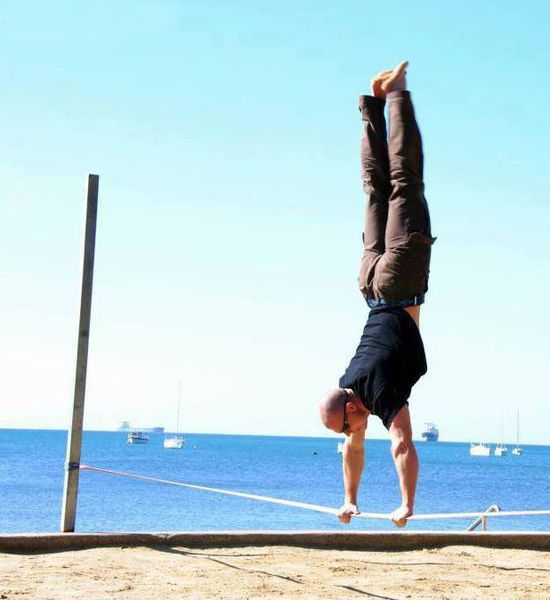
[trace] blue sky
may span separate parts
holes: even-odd
[[[403,59],[410,59],[409,79],[425,144],[427,192],[435,236],[430,291],[421,324],[430,370],[413,391],[411,406],[416,434],[426,420],[438,422],[444,440],[513,440],[519,408],[524,443],[547,443],[550,318],[545,301],[550,295],[549,191],[550,85],[547,72],[549,6],[542,2],[276,2],[177,2],[173,1],[5,2],[0,16],[0,234],[2,301],[0,358],[2,362],[0,427],[67,427],[72,400],[78,309],[84,183],[89,172],[100,174],[100,204],[85,427],[111,428],[124,418],[138,425],[175,425],[177,383],[183,381],[182,424],[185,431],[208,432],[325,435],[316,415],[316,399],[337,382],[358,342],[368,312],[356,287],[364,205],[359,178],[357,96],[368,91],[370,75]],[[369,435],[385,437],[384,428],[372,420]]]

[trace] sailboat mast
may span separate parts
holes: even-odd
[[[516,427],[516,448],[520,447],[519,446],[519,410],[517,410]]]
[[[180,434],[179,433],[179,421],[180,413],[181,393],[181,382],[178,382],[178,403],[177,418],[177,422],[176,435]]]

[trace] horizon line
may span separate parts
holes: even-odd
[[[341,441],[343,435],[337,436],[323,436],[288,434],[268,434],[205,432],[183,432],[182,430],[181,435],[203,436],[206,435],[229,436],[250,437],[267,437],[300,438],[326,440]],[[70,428],[5,427],[0,426],[0,431],[53,431],[68,432]],[[454,440],[440,440],[437,442],[429,442],[425,441],[420,438],[413,438],[413,441],[421,441],[425,444],[436,445],[439,443],[451,443],[464,444],[481,443],[478,441]],[[83,428],[83,432],[112,433],[126,433],[131,430],[140,432],[139,428],[125,430],[111,429],[89,429]],[[155,435],[175,434],[177,432],[166,430],[162,432],[158,432],[146,431],[150,434]],[[545,447],[550,446],[550,444],[526,443],[522,443],[519,447],[532,446],[538,446]],[[389,438],[369,437],[365,441],[386,441],[390,442]],[[492,442],[486,441],[482,443],[498,445],[500,441]],[[515,443],[504,443],[504,445],[515,446]]]

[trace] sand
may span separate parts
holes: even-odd
[[[120,599],[201,599],[252,600],[270,598],[310,600],[358,598],[395,599],[415,598],[422,599],[550,599],[550,553],[530,550],[491,549],[469,546],[449,546],[444,548],[397,552],[327,550],[276,546],[198,549],[159,546],[145,547],[98,548],[50,553],[0,554],[0,600],[89,599],[97,600]]]

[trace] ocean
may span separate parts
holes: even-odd
[[[149,444],[128,446],[123,432],[84,431],[81,463],[99,467],[213,487],[334,507],[342,503],[341,455],[337,454],[337,439],[321,438],[188,434],[182,450],[163,449],[163,434],[151,434]],[[290,530],[396,530],[391,523],[378,520],[355,519],[350,526],[342,525],[334,516],[302,509],[82,470],[80,477],[76,530],[80,532],[141,531]],[[495,502],[503,510],[527,510],[550,509],[550,446],[524,446],[523,456],[487,457],[470,457],[467,443],[417,442],[420,470],[415,509],[417,513],[482,511]],[[0,533],[59,531],[67,432],[55,430],[0,430]],[[389,512],[400,504],[400,496],[388,440],[367,440],[365,468],[359,496],[359,508],[366,512]],[[550,516],[497,518],[490,521],[490,530],[550,531]],[[473,519],[438,521],[410,521],[407,530],[465,530]]]

